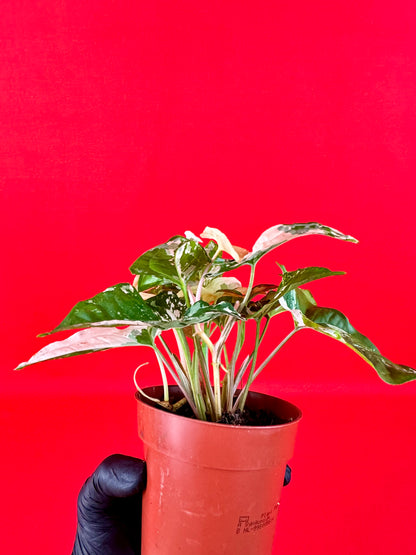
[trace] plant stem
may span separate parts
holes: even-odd
[[[199,361],[198,350],[194,351],[194,356],[192,360],[191,371],[191,385],[193,396],[199,416],[199,420],[206,420],[206,407],[201,390],[201,387],[199,373]]]
[[[231,411],[233,398],[238,387],[240,382],[242,379],[253,357],[253,353],[249,354],[251,355],[247,355],[242,364],[235,378],[234,383],[234,384],[231,396],[231,407],[230,409]]]
[[[161,374],[163,386],[164,394],[164,402],[168,403],[169,401],[169,388],[166,373],[163,362],[160,356],[158,349],[154,349],[155,352]]]
[[[212,362],[213,370],[214,385],[215,411],[215,417],[218,421],[221,417],[222,412],[221,403],[221,392],[220,381],[219,362],[214,361]]]
[[[236,321],[236,319],[231,315],[227,320],[221,332],[220,336],[215,344],[212,356],[212,361],[214,382],[215,410],[217,419],[220,419],[222,414],[222,401],[220,377],[221,357],[226,341]]]
[[[173,333],[177,342],[179,352],[181,357],[181,362],[183,360],[182,364],[184,368],[185,373],[189,376],[189,372],[192,364],[191,355],[188,343],[185,335],[182,329],[173,329]]]
[[[179,361],[171,351],[162,336],[159,336],[159,339],[168,355],[176,371],[173,370],[166,359],[163,355],[161,350],[155,347],[162,358],[164,364],[177,384],[177,385],[186,390],[189,395],[190,389],[190,380],[184,371]]]
[[[245,336],[245,324],[238,322],[237,325],[237,336],[233,354],[229,368],[229,372],[227,376],[227,411],[231,411],[232,407],[234,391],[234,386],[236,377],[235,374],[235,367],[243,345]]]
[[[163,363],[168,370],[173,379],[182,392],[184,396],[188,402],[192,410],[196,416],[198,415],[196,407],[193,401],[189,382],[187,378],[184,374],[178,363],[174,361],[173,356],[171,359],[177,369],[177,373],[172,369],[169,364],[162,352],[156,346],[155,348]],[[170,356],[171,356],[169,349],[165,346]]]
[[[253,349],[251,367],[248,379],[246,384],[242,390],[235,404],[234,403],[233,411],[239,408],[243,411],[251,383],[252,385],[254,371],[257,358],[258,350],[260,342],[260,328],[261,324],[260,321],[256,321],[256,334],[254,350]]]
[[[252,264],[251,267],[249,283],[247,289],[245,296],[242,302],[238,308],[238,311],[241,313],[243,309],[244,309],[250,298],[251,293],[253,286],[255,274],[255,264]]]
[[[230,395],[230,402],[232,403],[236,390],[246,371],[249,365],[253,358],[254,352],[246,357],[241,366],[240,369],[235,377],[233,389]],[[266,322],[262,330],[258,343],[258,347],[260,347],[266,332],[270,323],[270,318],[267,318]],[[242,326],[243,330],[245,334],[245,326]],[[254,375],[251,381],[252,382],[257,374]],[[242,340],[244,342],[244,336]]]
[[[185,302],[188,308],[191,306],[191,305],[188,292],[187,287],[184,281],[181,278],[181,289],[183,293]]]
[[[212,264],[209,264],[205,269],[202,274],[197,287],[195,298],[196,301],[199,301],[201,298],[203,285],[205,280],[205,278],[212,266]]]
[[[207,349],[204,349],[197,337],[194,337],[194,342],[195,350],[197,350],[199,355],[200,366],[202,375],[202,379],[204,386],[206,397],[205,401],[207,408],[212,420],[215,418],[215,412],[214,408],[215,404],[215,400],[214,395],[210,381],[210,378],[208,368],[207,353]]]
[[[253,376],[252,382],[256,378],[270,361],[285,344],[300,328],[295,327],[279,344],[268,356],[261,364],[256,371]]]

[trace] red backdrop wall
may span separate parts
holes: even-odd
[[[0,7],[0,168],[2,259],[1,285],[2,337],[0,418],[6,442],[2,458],[2,520],[6,525],[0,539],[2,553],[46,555],[70,551],[75,527],[75,501],[79,487],[98,462],[110,452],[142,453],[136,438],[132,370],[150,357],[146,349],[132,349],[52,362],[15,373],[11,370],[46,342],[34,336],[54,327],[75,303],[129,277],[128,267],[141,252],[188,228],[199,234],[207,224],[224,230],[237,245],[250,247],[263,229],[280,222],[319,221],[359,238],[359,246],[321,238],[309,238],[284,245],[265,265],[264,273],[274,270],[275,258],[289,269],[312,264],[347,270],[348,274],[312,285],[320,304],[338,307],[393,360],[415,366],[414,331],[415,252],[416,80],[415,8],[411,1],[312,2],[148,2],[13,0]],[[414,472],[415,384],[393,388],[383,384],[362,360],[328,338],[306,333],[298,335],[258,382],[257,389],[282,395],[302,406],[305,415],[299,435],[292,486],[285,489],[276,542],[276,554],[414,554]],[[143,384],[158,379],[154,370],[145,370]]]

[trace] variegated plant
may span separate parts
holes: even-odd
[[[336,309],[318,307],[310,292],[302,287],[313,280],[343,273],[320,267],[310,267],[289,271],[280,265],[278,285],[255,284],[256,265],[263,256],[273,249],[294,238],[317,234],[357,243],[355,238],[318,223],[276,225],[262,233],[250,251],[232,245],[228,238],[219,230],[207,227],[199,238],[189,231],[183,236],[175,236],[141,255],[130,268],[135,277],[133,283],[118,284],[75,306],[65,319],[50,333],[83,328],[65,339],[49,344],[17,369],[42,361],[126,346],[146,346],[153,349],[160,368],[164,389],[164,398],[157,401],[171,409],[168,388],[168,374],[178,386],[198,419],[218,421],[224,413],[243,409],[252,383],[286,342],[301,329],[310,328],[341,341],[356,352],[374,368],[386,383],[399,384],[416,379],[416,370],[396,364],[383,357],[372,342],[353,328],[346,317]],[[277,315],[288,311],[293,315],[294,328],[260,361],[260,348],[271,321]],[[228,273],[244,265],[250,266],[250,278],[246,287]],[[248,350],[247,323],[250,319],[254,321],[252,343]],[[168,332],[173,333],[175,349],[166,336]]]

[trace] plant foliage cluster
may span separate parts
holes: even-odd
[[[250,251],[232,245],[228,238],[218,229],[207,227],[199,238],[189,231],[143,253],[129,268],[135,276],[133,283],[121,283],[109,288],[90,299],[78,303],[58,326],[49,333],[79,329],[66,339],[49,344],[18,368],[42,361],[126,346],[146,346],[153,349],[160,368],[164,389],[164,399],[157,402],[175,411],[169,402],[168,375],[178,385],[197,418],[204,420],[219,421],[223,414],[243,410],[251,384],[287,341],[300,330],[309,328],[340,341],[357,353],[374,368],[384,381],[391,384],[399,384],[416,379],[416,370],[396,364],[383,357],[372,342],[352,327],[345,315],[335,309],[319,307],[305,285],[315,280],[344,273],[321,267],[309,267],[288,271],[278,264],[278,284],[255,284],[256,267],[261,258],[275,248],[292,239],[309,235],[322,235],[356,243],[355,238],[318,223],[300,223],[291,225],[276,225],[262,233]],[[259,351],[272,319],[285,312],[291,312],[294,328],[260,361]],[[229,273],[244,265],[250,266],[250,279],[245,287]],[[249,326],[253,336],[248,339],[249,321],[255,321]]]

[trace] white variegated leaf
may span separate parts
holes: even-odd
[[[236,261],[238,262],[249,252],[239,247],[234,247],[231,243],[227,236],[222,232],[216,228],[206,227],[201,234],[201,238],[214,240],[218,245],[220,251],[225,252],[231,256]]]
[[[202,289],[201,299],[209,303],[215,302],[219,298],[224,295],[224,290],[237,290],[241,288],[241,282],[236,278],[232,277],[228,277],[222,276],[209,280],[208,283],[203,286]]]
[[[16,369],[18,370],[27,366],[53,359],[61,358],[121,347],[129,346],[150,345],[150,337],[147,331],[147,326],[130,326],[123,329],[111,328],[90,328],[77,332],[65,339],[54,342],[44,347],[30,358],[27,362],[21,363]]]
[[[258,251],[268,251],[283,244],[288,241],[301,236],[316,235],[324,235],[351,242],[359,242],[351,236],[343,234],[337,230],[315,222],[311,222],[309,223],[303,223],[288,225],[282,224],[271,227],[261,234],[255,243],[252,250],[252,254]]]
[[[197,236],[191,231],[187,230],[186,232],[185,230],[185,237],[190,240],[192,240],[198,243],[202,243],[202,239]]]

